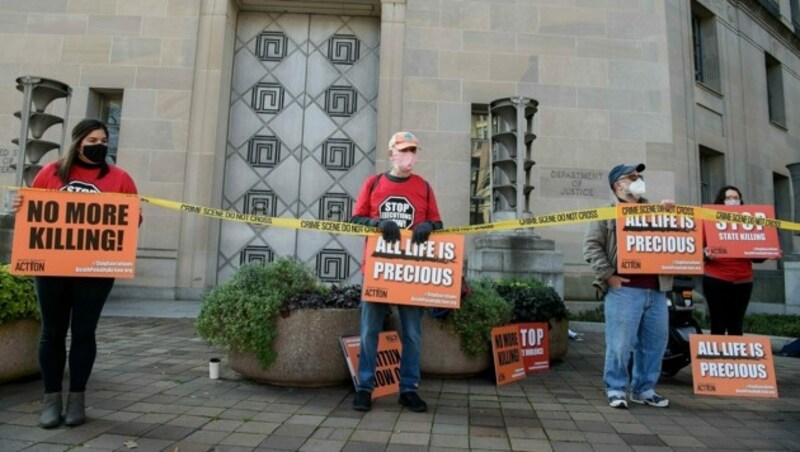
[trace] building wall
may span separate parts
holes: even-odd
[[[673,196],[674,182],[671,105],[664,6],[662,1],[583,1],[577,2],[410,0],[407,5],[402,112],[403,127],[418,132],[423,144],[420,172],[433,181],[446,224],[468,223],[470,116],[472,104],[487,104],[498,97],[523,96],[539,100],[539,111],[533,122],[537,138],[534,142],[531,212],[539,214],[604,205],[611,199],[605,175],[612,166],[624,162],[648,162],[648,185],[654,196]],[[539,235],[556,241],[556,247],[564,253],[567,298],[594,296],[589,282],[576,278],[585,268],[582,257],[583,225],[537,229]],[[601,179],[589,182],[593,195],[562,195],[562,189],[572,181],[554,172],[565,167],[588,173],[604,172]]]
[[[505,97],[526,96],[540,101],[535,123],[532,212],[538,214],[604,205],[611,197],[603,178],[591,182],[592,194],[564,195],[560,189],[572,182],[560,169],[604,174],[615,164],[645,162],[649,198],[675,197],[679,203],[699,203],[699,144],[725,155],[725,181],[742,186],[748,202],[773,203],[773,175],[788,176],[785,165],[800,160],[797,143],[800,97],[798,45],[783,34],[771,32],[765,19],[738,0],[699,0],[717,16],[721,79],[719,93],[694,82],[688,0],[580,0],[568,1],[514,0],[357,0],[321,2],[340,12],[351,6],[355,14],[373,14],[381,3],[381,31],[377,169],[388,168],[383,147],[393,130],[413,130],[423,140],[418,171],[433,184],[446,225],[465,225],[469,219],[470,117],[472,106]],[[21,74],[35,74],[62,80],[75,88],[68,128],[86,113],[90,88],[124,89],[119,164],[133,174],[143,194],[204,205],[221,206],[222,174],[237,6],[266,11],[281,2],[249,0],[2,0],[0,12],[0,155],[17,133],[19,121],[10,114],[19,108],[22,99],[12,80]],[[145,221],[141,231],[138,273],[131,295],[195,297],[214,283],[219,222],[145,206]],[[553,240],[564,254],[567,299],[593,299],[581,253],[584,225],[536,229],[537,234]],[[785,129],[769,124],[766,99],[765,49],[782,63],[787,122]],[[783,26],[790,25],[787,1],[781,1]],[[0,184],[13,182],[13,176],[0,170]],[[295,12],[313,12],[313,8],[298,1]]]
[[[123,104],[118,157],[118,164],[133,176],[141,193],[171,199],[181,199],[185,174],[200,0],[11,0],[0,3],[0,122],[0,149],[16,151],[9,141],[19,135],[19,120],[11,115],[22,106],[22,94],[15,89],[15,77],[28,74],[56,79],[72,86],[74,90],[67,127],[69,131],[87,113],[90,89],[123,90]],[[144,205],[145,220],[140,231],[136,286],[171,289],[175,283],[180,214]],[[4,165],[0,177],[1,184],[13,184],[14,174]],[[50,138],[60,139],[60,129],[54,126]],[[54,104],[64,113],[63,102]]]

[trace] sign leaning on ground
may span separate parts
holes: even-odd
[[[402,344],[397,332],[389,331],[380,333],[376,360],[377,364],[375,374],[375,387],[372,393],[372,400],[387,395],[399,393],[400,371],[400,366],[402,351]],[[360,335],[344,336],[340,338],[345,360],[356,390],[358,390],[358,371],[360,347]]]
[[[497,385],[504,385],[522,379],[526,376],[525,367],[523,360],[519,330],[519,327],[515,324],[492,328],[491,333],[492,346],[494,359],[494,365]]]
[[[456,309],[460,307],[461,282],[464,248],[464,236],[457,234],[432,234],[427,242],[419,244],[412,243],[410,231],[403,231],[401,240],[391,243],[385,242],[381,236],[374,235],[367,238],[362,299],[366,301],[417,306]]]
[[[641,204],[622,204],[617,206],[617,215],[616,228],[618,240],[618,273],[623,274],[702,274],[703,268],[702,226],[697,216],[697,208],[690,206],[677,206],[673,209],[666,209],[659,205]]]
[[[22,205],[16,216],[11,261],[11,273],[20,275],[134,278],[140,210],[139,198],[135,195],[78,193],[21,189]]]
[[[549,324],[546,322],[538,322],[536,323],[521,323],[517,324],[521,341],[521,350],[526,373],[531,373],[548,370],[549,368]]]
[[[725,221],[712,221],[704,220],[704,233],[707,247],[718,257],[733,258],[776,258],[781,256],[781,251],[777,228],[761,225],[732,223]],[[756,218],[774,218],[774,207],[769,205],[726,206],[722,205],[703,205],[704,208],[743,215],[752,216]]]
[[[692,334],[690,338],[690,346],[692,361],[692,375],[695,394],[704,395],[778,398],[778,394],[772,354],[769,339],[765,337],[710,335]]]

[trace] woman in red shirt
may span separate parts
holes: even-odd
[[[717,257],[710,248],[706,247],[703,283],[703,292],[708,306],[711,325],[711,334],[718,335],[743,335],[743,321],[748,306],[753,285],[752,262],[763,262],[763,259],[729,258]],[[725,186],[720,189],[713,204],[730,205],[743,205],[742,192],[735,186]]]
[[[84,393],[96,356],[95,332],[102,309],[114,283],[114,278],[76,277],[34,277],[35,284],[42,322],[39,356],[45,395],[39,423],[42,428],[52,428],[64,423],[69,426],[78,426],[86,421]],[[67,153],[60,159],[44,166],[33,180],[32,187],[52,190],[95,193],[106,192],[136,194],[137,190],[133,179],[122,169],[106,161],[108,149],[108,131],[105,124],[96,120],[84,119],[72,129],[72,143]],[[67,360],[66,345],[66,334],[71,327],[71,340],[68,358],[70,371],[69,390],[65,415],[62,419],[62,381]],[[17,212],[23,198],[18,196],[14,201],[14,207]]]

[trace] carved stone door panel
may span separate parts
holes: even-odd
[[[240,212],[297,218],[343,220],[348,217],[362,181],[374,171],[378,67],[379,21],[375,18],[290,14],[243,13],[239,17],[234,61],[222,207]],[[223,221],[220,233],[218,280],[224,282],[241,263],[257,260],[269,261],[278,256],[295,256],[316,270],[321,279],[331,282],[352,282],[358,280],[363,238],[262,227]]]

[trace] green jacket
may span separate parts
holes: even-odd
[[[595,278],[592,284],[605,294],[607,290],[607,278],[615,274],[617,270],[617,253],[616,220],[603,220],[590,223],[585,235],[583,251],[584,258],[591,266]],[[668,291],[672,289],[673,279],[672,275],[659,275],[659,286],[661,291]],[[639,203],[648,203],[643,197]],[[612,202],[610,207],[615,207],[617,202]]]

